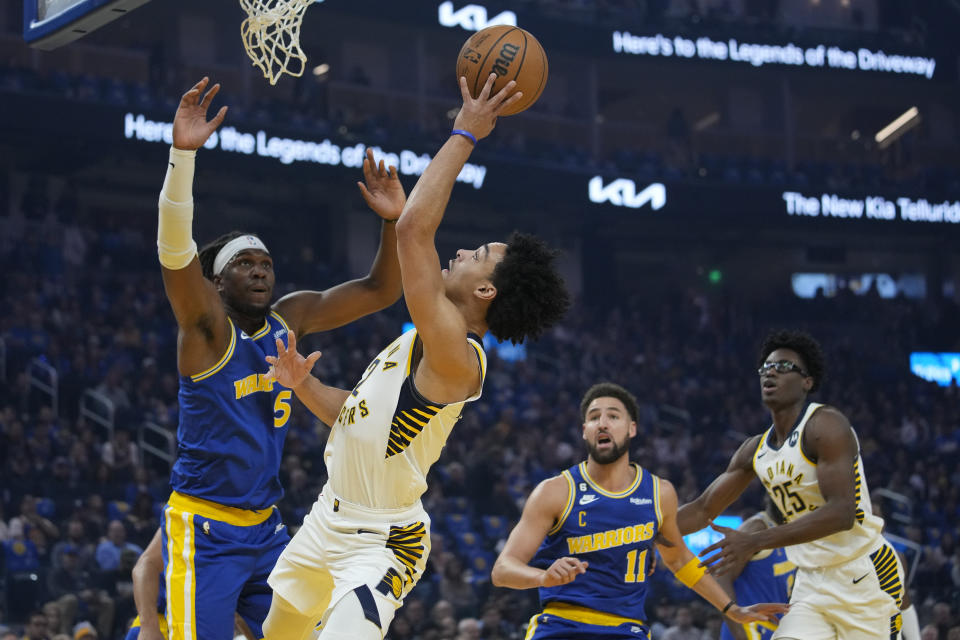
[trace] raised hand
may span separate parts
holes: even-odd
[[[321,357],[321,352],[315,351],[305,358],[296,350],[296,337],[294,331],[288,331],[288,347],[285,347],[281,339],[277,337],[276,342],[278,356],[266,356],[265,360],[271,365],[269,372],[264,376],[268,380],[274,380],[283,386],[294,389],[305,381],[316,362]]]
[[[759,603],[746,607],[742,607],[735,605],[728,610],[726,615],[731,619],[740,624],[746,624],[750,622],[762,621],[767,622],[777,622],[777,616],[782,615],[788,612],[790,608],[788,604],[780,603]]]
[[[579,575],[585,572],[589,563],[570,557],[564,557],[556,560],[546,571],[541,580],[542,586],[547,587],[562,585],[571,582]]]
[[[522,92],[514,92],[516,81],[509,81],[496,95],[490,96],[497,74],[491,73],[477,98],[473,98],[469,92],[466,78],[461,76],[459,82],[463,101],[463,105],[455,120],[454,128],[468,131],[478,140],[488,136],[495,126],[498,115],[522,98]]]
[[[173,127],[173,146],[182,150],[194,150],[200,148],[224,120],[228,107],[224,105],[211,120],[207,122],[207,111],[213,99],[220,89],[220,83],[214,84],[206,94],[202,95],[209,82],[209,78],[205,77],[183,95],[174,118]]]
[[[363,166],[364,181],[356,182],[367,205],[384,220],[392,221],[398,219],[406,202],[406,196],[397,174],[396,167],[385,168],[383,158],[378,164],[374,161],[373,150],[367,148]]]

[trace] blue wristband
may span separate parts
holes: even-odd
[[[465,137],[468,139],[476,146],[477,140],[475,136],[468,131],[460,129],[454,129],[451,131],[451,135],[460,135]]]

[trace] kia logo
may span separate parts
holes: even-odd
[[[638,192],[634,181],[624,178],[616,179],[605,185],[601,176],[596,176],[590,179],[588,193],[590,201],[598,204],[609,203],[615,206],[620,206],[632,208],[640,208],[649,203],[652,210],[658,210],[666,205],[666,187],[661,183],[652,183]]]
[[[439,5],[438,12],[439,23],[446,27],[460,27],[469,31],[478,31],[490,26],[499,25],[517,26],[517,18],[515,13],[511,11],[504,11],[489,19],[485,6],[474,4],[469,4],[458,10],[454,10],[454,3],[448,0]]]

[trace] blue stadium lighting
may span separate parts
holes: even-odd
[[[689,549],[696,555],[709,546],[722,539],[724,536],[708,526],[708,527],[694,533],[684,536],[684,540]],[[720,515],[712,521],[719,525],[735,529],[741,525],[744,519],[739,516],[731,515]]]
[[[935,382],[940,386],[947,387],[954,383],[960,385],[960,353],[912,352],[910,356],[910,370],[916,376],[928,381]]]

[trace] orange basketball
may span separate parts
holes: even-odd
[[[501,115],[511,115],[521,112],[530,107],[540,96],[545,86],[548,74],[548,63],[544,49],[533,35],[523,29],[508,25],[499,25],[486,28],[474,34],[465,42],[458,56],[456,67],[457,78],[466,77],[470,93],[476,99],[491,72],[498,75],[491,95],[496,93],[511,80],[515,80],[517,84],[516,90],[524,92],[522,99]]]

